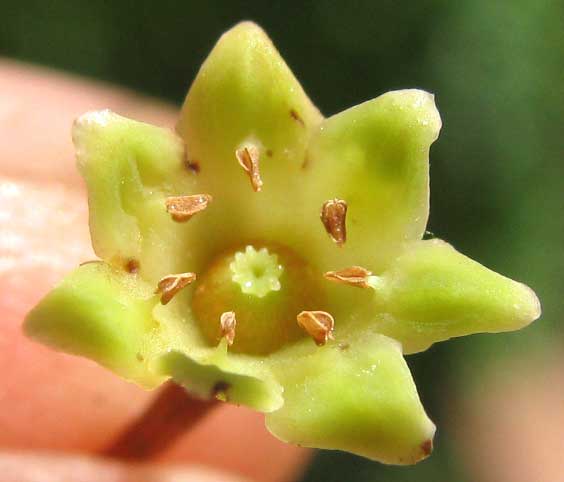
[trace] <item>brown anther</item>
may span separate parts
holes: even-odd
[[[368,277],[372,275],[372,273],[364,268],[359,266],[354,266],[337,271],[330,271],[325,273],[324,276],[328,280],[361,288],[369,288]]]
[[[188,273],[174,274],[163,277],[158,283],[155,293],[161,293],[161,303],[165,305],[182,289],[196,280],[196,273],[186,272]]]
[[[243,147],[236,150],[236,157],[240,165],[248,175],[251,182],[252,187],[255,192],[260,192],[263,184],[260,174],[259,167],[259,149],[253,145],[249,145],[244,147]]]
[[[327,232],[335,243],[341,247],[346,241],[346,222],[347,204],[344,200],[336,199],[329,200],[324,203],[321,210],[321,220]]]
[[[235,311],[223,312],[220,318],[220,322],[221,338],[225,337],[228,345],[231,346],[234,341],[236,324],[236,320]]]
[[[325,345],[328,340],[333,339],[334,321],[333,317],[329,313],[322,311],[302,311],[297,316],[297,322],[313,339],[318,346]]]
[[[205,209],[212,200],[212,196],[205,194],[195,194],[197,195],[177,196],[166,197],[165,203],[167,212],[170,213],[173,219],[178,222],[184,222],[189,220],[192,216]]]

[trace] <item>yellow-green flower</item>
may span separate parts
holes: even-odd
[[[88,186],[92,242],[100,261],[84,264],[47,295],[27,317],[25,328],[29,336],[61,350],[90,358],[143,387],[154,388],[170,378],[200,397],[221,399],[265,412],[267,427],[281,439],[301,445],[345,450],[387,463],[411,464],[430,454],[435,428],[423,409],[403,355],[424,350],[435,342],[472,333],[514,330],[527,325],[541,314],[538,299],[529,288],[486,269],[438,239],[422,241],[428,217],[429,195],[428,152],[442,125],[431,94],[418,90],[393,91],[326,119],[319,113],[262,30],[252,23],[241,23],[224,35],[203,65],[186,98],[175,132],[130,120],[109,111],[89,112],[76,121],[73,130],[79,168]]]

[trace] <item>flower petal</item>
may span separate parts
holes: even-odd
[[[436,108],[433,95],[419,90],[404,90],[391,92],[326,119],[320,126],[310,142],[307,169],[311,184],[306,208],[317,236],[312,244],[322,248],[316,255],[320,260],[335,259],[338,252],[339,266],[360,265],[374,271],[381,270],[400,243],[421,238],[427,222],[429,207],[429,147],[439,134],[441,120]],[[347,240],[342,249],[337,250],[325,232],[321,223],[313,224],[323,204],[329,199],[340,199],[348,205],[346,224]],[[335,264],[326,269],[336,269]]]
[[[280,410],[267,415],[267,426],[273,434],[285,441],[309,447],[345,450],[379,461],[392,464],[412,464],[424,458],[431,452],[435,427],[426,415],[418,397],[416,389],[398,343],[384,336],[366,332],[359,336],[348,340],[346,344],[333,343],[317,349],[308,356],[297,358],[291,363],[281,365],[277,373],[284,386],[284,405]]]
[[[500,332],[520,329],[538,318],[541,313],[540,303],[534,292],[527,286],[500,275],[459,253],[446,242],[436,239],[414,243],[401,255],[395,259],[390,268],[373,282],[379,306],[386,314],[375,327],[378,331],[401,341],[405,354],[425,350],[434,342],[479,332]]]
[[[254,23],[244,22],[237,25],[222,36],[202,66],[187,95],[177,129],[187,144],[189,158],[198,161],[206,178],[220,179],[217,183],[224,183],[225,187],[234,184],[245,193],[250,191],[249,181],[243,174],[235,152],[248,141],[255,144],[259,149],[261,171],[266,186],[275,181],[277,172],[300,169],[311,129],[319,124],[322,118],[264,31]]]
[[[154,388],[166,379],[149,371],[145,362],[145,339],[156,326],[151,313],[154,302],[154,296],[146,285],[135,276],[118,271],[102,262],[84,264],[68,276],[35,307],[27,316],[24,327],[27,335],[34,339],[61,351],[90,358],[122,376],[147,388]]]
[[[87,113],[76,121],[73,130],[73,139],[77,152],[78,167],[86,182],[88,189],[90,213],[90,227],[94,249],[98,256],[117,267],[123,267],[130,263],[149,281],[154,282],[167,274],[194,269],[193,259],[197,252],[197,243],[190,242],[191,250],[185,250],[187,232],[196,230],[206,213],[197,214],[189,223],[180,224],[172,220],[165,204],[167,196],[197,194],[195,176],[184,166],[182,141],[171,131],[128,119],[107,110]]]
[[[191,392],[203,398],[215,398],[232,403],[245,405],[260,411],[267,412],[278,408],[282,405],[281,386],[273,377],[269,366],[265,358],[236,353],[231,350],[227,338],[222,338],[217,345],[211,345],[202,332],[195,319],[189,304],[191,298],[190,287],[165,305],[156,303],[153,312],[153,316],[159,325],[152,338],[147,340],[148,364],[152,372],[171,378]],[[221,322],[218,316],[217,321],[218,327]]]
[[[189,356],[179,351],[172,351],[159,358],[153,367],[157,372],[171,377],[177,383],[186,388],[189,392],[205,399],[215,398],[219,400],[231,403],[244,405],[262,412],[270,412],[279,408],[282,404],[282,387],[274,381],[266,378],[261,378],[253,371],[251,362],[246,366],[236,362],[234,358],[227,359],[227,357],[197,361]]]
[[[242,22],[222,36],[201,68],[186,97],[177,130],[186,143],[188,161],[198,163],[200,170],[198,176],[207,192],[213,196],[216,208],[213,212],[215,229],[214,236],[208,240],[210,252],[217,252],[227,248],[225,239],[233,244],[250,239],[286,241],[288,237],[304,237],[299,233],[310,220],[304,220],[300,208],[300,198],[306,187],[302,168],[311,131],[322,121],[322,116],[310,100],[263,30],[252,22]]]
[[[159,297],[150,286],[139,277],[114,268],[103,262],[91,262],[83,265],[68,276],[29,313],[25,323],[26,334],[32,338],[59,350],[91,359],[121,376],[146,388],[153,388],[171,377],[195,394],[205,398],[215,396],[230,402],[242,404],[261,411],[273,411],[282,405],[281,388],[264,367],[261,359],[228,353],[225,341],[217,347],[206,346],[183,303],[172,302],[164,307],[159,302]],[[188,294],[179,296],[186,298]]]

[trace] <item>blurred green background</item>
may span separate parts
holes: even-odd
[[[548,349],[562,340],[564,249],[564,131],[564,2],[551,0],[475,1],[414,1],[372,0],[279,2],[221,1],[178,1],[0,0],[0,55],[38,63],[126,86],[179,104],[199,66],[220,34],[241,19],[253,19],[265,28],[313,100],[326,116],[396,88],[419,87],[435,93],[445,126],[431,153],[432,202],[430,231],[454,244],[459,250],[507,276],[526,282],[538,292],[545,310],[542,320],[520,333],[469,337],[437,345],[427,352],[408,358],[424,404],[439,428],[433,457],[411,468],[386,467],[344,453],[319,452],[303,481],[384,481],[470,481],[456,444],[446,407],[454,400],[471,392],[491,365],[507,357]]]

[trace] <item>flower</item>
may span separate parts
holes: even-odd
[[[252,23],[241,23],[223,35],[203,65],[187,95],[175,132],[127,119],[109,111],[87,112],[72,127],[79,168],[88,186],[92,243],[100,261],[84,263],[31,310],[24,327],[28,335],[57,349],[87,357],[145,388],[154,388],[170,378],[196,395],[246,405],[265,413],[268,429],[281,439],[301,445],[345,450],[387,463],[408,464],[430,454],[435,427],[423,409],[403,355],[425,350],[433,343],[469,333],[506,331],[523,327],[540,316],[540,302],[530,288],[495,273],[459,253],[443,240],[422,240],[428,217],[429,180],[428,153],[442,125],[431,94],[418,90],[394,91],[325,119],[313,105],[264,32]]]

